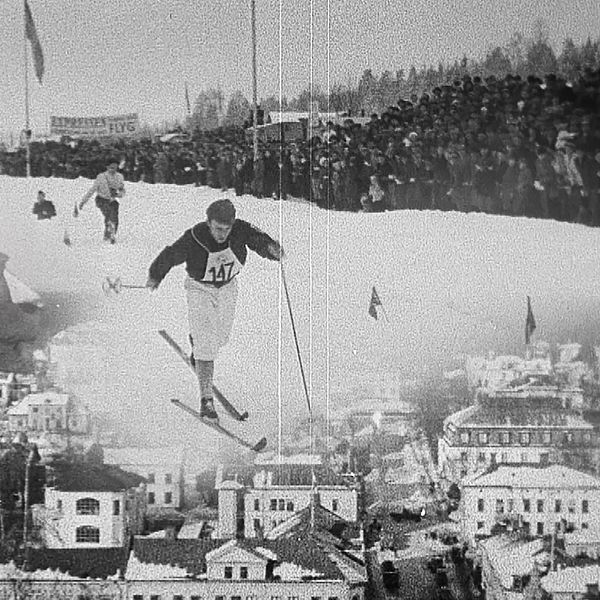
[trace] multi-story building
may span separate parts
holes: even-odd
[[[88,409],[68,394],[54,391],[29,394],[8,409],[7,413],[9,430],[15,432],[21,432],[88,434],[90,430],[90,414]]]
[[[139,448],[133,447],[125,448],[106,448],[104,451],[105,463],[117,465],[126,470],[138,474],[145,478],[148,509],[161,508],[179,508],[183,505],[185,478],[184,470],[185,452],[184,447]]]
[[[494,527],[501,523],[513,523],[534,535],[541,536],[557,531],[570,530],[600,529],[600,480],[593,476],[562,465],[553,465],[532,467],[520,465],[500,465],[494,469],[464,478],[461,482],[461,498],[459,512],[463,536],[472,542],[479,536],[490,535]]]
[[[510,386],[480,395],[476,404],[451,415],[444,422],[443,435],[438,442],[438,462],[441,475],[451,481],[458,481],[464,476],[485,470],[492,464],[499,463],[545,464],[555,462],[570,462],[578,465],[587,460],[591,466],[595,463],[598,438],[593,426],[581,416],[580,411],[583,404],[582,390],[578,388],[565,388],[541,382],[531,381],[518,386]]]
[[[44,505],[32,507],[33,521],[45,547],[58,549],[75,548],[127,547],[132,535],[142,532],[145,510],[145,487],[142,478],[113,466],[83,462],[64,462],[54,462],[48,469]]]

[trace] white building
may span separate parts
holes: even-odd
[[[142,532],[145,509],[145,487],[141,478],[111,466],[85,463],[57,463],[51,469],[45,491],[44,505],[32,507],[34,525],[39,531],[45,548],[94,548],[127,546],[132,535]]]
[[[584,600],[587,598],[598,598],[600,579],[600,565],[589,565],[585,566],[567,567],[563,569],[550,572],[541,579],[541,588],[554,600]]]
[[[487,600],[504,600],[508,598],[515,600],[523,597],[524,590],[531,580],[532,573],[536,568],[540,573],[548,570],[550,559],[548,553],[544,551],[543,539],[536,539],[529,541],[505,535],[493,537],[480,541],[478,545],[478,553],[480,557],[482,570],[482,586],[485,591]]]
[[[461,482],[460,521],[463,535],[472,542],[477,536],[490,535],[493,526],[501,522],[516,521],[532,534],[542,536],[564,528],[566,522],[566,529],[600,529],[600,479],[561,465],[551,465],[544,467],[500,465],[497,469],[464,478]]]
[[[90,433],[90,414],[88,409],[68,394],[54,391],[47,391],[38,393],[29,394],[8,409],[7,413],[9,430],[15,432],[32,432],[86,434]]]
[[[364,566],[333,547],[322,547],[309,535],[299,539],[259,540],[231,540],[227,542],[215,540],[161,540],[136,537],[125,575],[131,600],[147,600],[154,597],[166,598],[247,599],[260,600],[314,598],[325,600],[363,600],[367,578]]]
[[[184,447],[139,448],[133,447],[125,448],[105,448],[104,453],[104,459],[107,464],[117,465],[125,470],[138,474],[146,479],[146,488],[148,509],[159,508],[172,508],[177,509],[183,506],[185,477],[184,471],[185,451]]]

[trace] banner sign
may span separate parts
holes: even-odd
[[[50,116],[50,132],[53,134],[75,137],[127,136],[137,135],[139,128],[139,124],[137,112],[132,114],[94,117],[66,117]]]

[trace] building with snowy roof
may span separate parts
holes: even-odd
[[[449,480],[457,482],[464,476],[482,471],[497,463],[545,464],[552,462],[563,462],[565,455],[570,454],[593,464],[597,460],[598,436],[593,426],[581,416],[579,409],[582,404],[582,391],[578,388],[565,388],[550,384],[538,378],[481,395],[474,405],[450,415],[444,421],[442,437],[438,440],[438,463],[441,474]]]
[[[500,465],[496,468],[483,473],[465,477],[461,482],[461,497],[459,510],[461,529],[465,537],[472,542],[479,536],[491,535],[493,527],[500,523],[508,524],[517,522],[526,531],[533,535],[542,536],[564,528],[571,530],[600,529],[600,480],[596,477],[562,465],[535,466],[511,465]]]
[[[478,555],[480,556],[482,572],[482,586],[488,599],[504,599],[517,600],[523,597],[524,588],[531,582],[532,573],[536,570],[540,572],[545,572],[549,569],[550,558],[542,539],[528,540],[508,535],[501,535],[482,540],[478,543]]]
[[[217,540],[161,540],[136,537],[125,574],[130,598],[138,599],[153,597],[250,598],[258,600],[276,598],[334,598],[352,600],[363,600],[367,579],[364,563],[334,547],[320,544],[310,535],[289,539],[267,540],[248,540],[236,539],[225,542]]]
[[[68,434],[89,434],[91,428],[90,413],[86,406],[79,402],[70,394],[53,391],[46,391],[38,393],[29,394],[9,408],[7,412],[9,430],[15,432],[36,432]]]
[[[132,535],[142,532],[146,508],[144,479],[114,466],[88,462],[55,461],[47,470],[47,480],[43,506],[32,506],[33,525],[39,532],[44,546],[49,549],[122,548],[127,546]]]
[[[598,598],[599,594],[600,578],[600,565],[593,565],[569,567],[547,573],[540,581],[541,587],[552,600],[583,600],[587,598]]]
[[[138,474],[146,480],[146,497],[148,509],[172,508],[178,509],[183,505],[184,497],[185,474],[184,470],[185,456],[185,449],[180,446],[175,447],[145,448],[134,447],[116,448],[104,448],[105,463],[119,466],[125,470]]]

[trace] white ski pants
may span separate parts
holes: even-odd
[[[186,291],[188,308],[189,329],[193,339],[193,352],[195,360],[208,361],[214,361],[220,348],[226,344],[229,338],[233,323],[238,292],[237,283],[235,279],[220,287],[198,282],[188,276],[185,281],[184,287]]]

